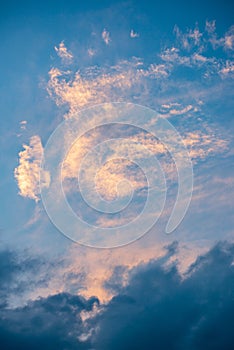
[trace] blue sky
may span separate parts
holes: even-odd
[[[6,348],[17,348],[10,335],[16,337],[20,348],[29,349],[37,342],[44,345],[48,341],[48,348],[100,349],[131,348],[129,344],[140,334],[137,342],[146,348],[195,349],[216,348],[206,340],[214,337],[213,328],[219,326],[219,314],[229,324],[234,301],[221,287],[222,283],[233,294],[233,159],[233,84],[234,70],[233,55],[234,45],[233,6],[230,1],[174,1],[157,2],[143,1],[86,1],[51,1],[39,3],[11,1],[1,6],[0,27],[2,48],[0,57],[1,73],[1,167],[0,256],[1,272],[0,336]],[[65,192],[74,211],[90,222],[105,227],[115,227],[139,214],[145,199],[146,182],[138,168],[121,160],[112,162],[110,154],[115,157],[125,154],[139,161],[146,160],[145,151],[139,145],[149,147],[160,163],[166,179],[167,191],[165,206],[156,225],[138,240],[123,247],[107,249],[90,248],[73,242],[60,232],[50,220],[42,203],[39,185],[40,162],[51,134],[62,123],[72,123],[73,118],[77,118],[77,130],[89,127],[90,131],[68,152],[61,175]],[[96,121],[84,110],[99,104],[113,102],[132,103],[152,109],[163,120],[171,124],[181,136],[193,166],[193,196],[189,207],[180,225],[169,235],[165,235],[165,228],[173,208],[178,188],[176,167],[166,149],[149,134],[131,129],[93,129]],[[116,183],[125,179],[131,182],[137,194],[126,215],[99,214],[83,205],[76,177],[79,166],[88,149],[92,151],[85,164],[85,186],[89,190],[96,161],[105,160],[95,179],[99,194],[108,202],[116,197]],[[166,344],[166,336],[160,337],[155,333],[161,313],[170,313],[166,308],[168,293],[174,286],[177,292],[171,298],[172,310],[178,304],[182,314],[178,327],[178,337],[171,334],[172,344]],[[128,141],[106,145],[104,158],[92,156],[96,145],[113,136],[116,132],[118,136],[123,132]],[[232,331],[221,329],[216,343],[224,349],[231,349]],[[124,201],[131,195],[127,183],[121,183],[120,199]],[[211,285],[200,286],[200,301],[194,286],[200,278],[206,280],[207,275]],[[155,120],[148,120],[144,114],[141,120],[148,131],[153,132]],[[60,311],[61,303],[67,306],[62,323],[57,323],[56,316]],[[228,302],[215,309],[215,325],[211,322],[214,305],[225,298]],[[65,144],[71,142],[73,129],[62,134]],[[183,296],[196,299],[191,309],[183,301]],[[205,305],[193,318],[189,316],[198,305]],[[22,319],[32,325],[25,332],[20,324]],[[44,172],[45,189],[48,184],[52,174]],[[76,318],[80,332],[68,325]],[[124,305],[128,305],[130,312],[127,323]],[[149,281],[147,295],[143,292],[145,280]],[[49,308],[50,327],[46,320],[47,304]],[[135,322],[139,325],[129,333],[129,326]],[[223,280],[214,273],[223,269]],[[109,116],[105,106],[110,123],[114,121],[114,112]],[[40,330],[33,338],[37,321]],[[162,326],[163,333],[169,320],[165,319]],[[55,191],[53,200],[59,202],[60,198]],[[177,323],[172,311],[173,321],[170,328]],[[152,337],[152,345],[146,340]],[[7,317],[8,326],[3,320]]]

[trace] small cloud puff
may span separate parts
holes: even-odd
[[[111,40],[110,38],[110,34],[105,28],[102,33],[102,38],[106,45],[109,45]]]
[[[73,58],[73,56],[71,52],[69,52],[65,46],[64,42],[62,41],[59,45],[58,49],[55,45],[55,50],[60,58],[62,59],[63,63],[68,64],[72,62]]]
[[[139,37],[139,33],[135,32],[134,32],[133,28],[130,32],[130,36],[131,38],[135,38]]]
[[[226,77],[228,75],[233,75],[234,71],[234,64],[233,62],[228,60],[226,63],[226,67],[225,65],[220,71],[220,73],[222,77]]]
[[[22,130],[26,130],[27,121],[26,120],[22,120],[20,123],[20,129]]]

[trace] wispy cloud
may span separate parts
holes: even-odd
[[[193,29],[188,29],[184,32],[180,30],[178,26],[174,26],[174,31],[176,35],[177,41],[179,48],[186,50],[187,52],[191,52],[195,50],[199,53],[206,51],[209,45],[211,45],[214,51],[215,50],[220,47],[224,49],[224,50],[228,50],[232,51],[234,48],[233,43],[234,45],[234,26],[231,26],[227,32],[223,36],[219,37],[216,31],[216,25],[215,21],[206,21],[205,30],[204,32],[201,32],[197,26]]]
[[[95,56],[96,52],[96,50],[95,49],[89,48],[87,52],[88,52],[89,57],[91,57]]]
[[[233,75],[234,71],[234,62],[232,61],[228,61],[230,60],[226,61],[226,66],[225,66],[220,70],[220,74],[225,77],[228,76],[229,76]]]
[[[128,62],[124,61],[115,66],[107,68],[91,67],[86,69],[82,72],[78,71],[74,73],[72,72],[65,72],[53,67],[49,72],[50,78],[48,85],[48,90],[51,96],[54,97],[58,105],[64,104],[64,103],[69,105],[70,111],[72,113],[91,104],[95,104],[105,102],[112,100],[119,101],[123,100],[123,95],[131,96],[134,92],[130,89],[139,84],[143,90],[144,89],[142,79],[145,75],[150,76],[157,74],[165,75],[163,67],[161,67],[162,74],[159,68],[152,67],[147,71],[139,69],[137,65],[139,61],[135,59]],[[140,88],[138,87],[137,95]]]
[[[20,129],[22,130],[26,130],[27,122],[26,120],[22,120],[20,123]]]
[[[199,96],[203,88],[197,83],[200,79],[201,72],[203,80],[209,71],[212,76],[224,79],[233,73],[233,63],[231,59],[224,60],[214,57],[208,57],[199,49],[205,47],[205,35],[196,28],[183,33],[175,26],[177,39],[179,46],[174,45],[165,49],[158,55],[159,61],[146,65],[142,59],[134,57],[132,59],[119,61],[116,65],[99,67],[93,66],[77,71],[67,71],[54,67],[49,72],[50,77],[47,88],[51,97],[55,99],[57,106],[67,105],[68,111],[64,118],[70,118],[79,110],[94,104],[112,101],[129,101],[156,107],[159,113],[165,118],[186,118],[191,121],[203,112]],[[190,124],[190,131],[182,126],[183,122],[181,122],[180,131],[189,150],[191,156],[195,162],[215,153],[225,152],[227,148],[227,141],[213,132],[208,130],[201,132],[194,124]],[[33,152],[37,138],[32,140],[20,156],[20,164],[15,173],[20,189],[20,194],[38,200],[38,191],[35,181],[39,165],[38,161],[30,162],[25,158],[25,153]],[[64,163],[63,172],[64,178],[72,178],[77,175],[77,166],[94,140],[83,138],[82,143],[72,152]],[[174,79],[173,75],[178,66],[189,67],[197,73],[196,81],[197,87],[194,87],[193,81],[186,83],[186,94],[184,80],[179,76]],[[206,31],[210,38],[215,36],[215,22],[206,22]],[[106,167],[103,178],[104,182],[100,181],[100,189],[106,186],[104,179],[113,178]],[[155,96],[155,89],[164,90],[164,98]],[[188,40],[190,46],[185,48],[182,54],[181,41]],[[150,141],[144,137],[139,141],[150,147]],[[167,89],[177,93],[179,101],[176,101],[174,94],[167,93]],[[188,53],[192,45],[198,49]],[[158,144],[154,150],[158,155],[159,149]],[[177,91],[183,86],[183,95]],[[110,38],[105,30],[104,38]],[[131,148],[128,144],[126,149],[130,152]],[[25,173],[32,171],[31,177]],[[61,48],[63,53],[64,44],[62,43]],[[26,184],[33,182],[32,186]],[[206,89],[206,94],[210,92]],[[194,96],[193,101],[190,96]],[[27,180],[23,181],[24,176]],[[108,188],[112,187],[112,183]]]
[[[173,102],[171,105],[165,105],[161,106],[164,107],[167,111],[168,109],[169,114],[172,115],[181,115],[186,113],[192,110],[194,106],[190,105],[183,107],[179,105],[181,104],[176,104],[176,106]]]
[[[206,22],[206,30],[202,33],[197,27],[188,30],[184,33],[177,27],[175,27],[176,40],[173,45],[162,49],[153,62],[146,64],[143,59],[134,57],[128,60],[121,60],[112,66],[95,66],[87,67],[77,71],[65,71],[55,67],[50,70],[50,80],[48,84],[48,90],[51,96],[55,98],[56,102],[60,105],[64,103],[68,104],[71,114],[77,109],[83,108],[92,104],[113,101],[123,101],[125,100],[153,106],[152,104],[154,93],[152,88],[166,91],[166,80],[168,89],[172,89],[173,82],[178,87],[185,80],[178,77],[172,78],[178,68],[185,69],[190,68],[196,75],[196,82],[199,83],[206,79],[213,79],[215,76],[223,78],[227,77],[232,70],[233,60],[229,57],[219,57],[216,53],[216,46],[213,45],[212,53],[207,53],[208,46],[214,38],[219,41],[225,52],[225,39],[226,45],[231,51],[232,43],[232,27],[222,38],[217,39],[215,27],[215,22]],[[105,29],[102,34],[103,39],[108,46],[110,40],[109,34]],[[97,53],[90,49],[87,54],[91,57]],[[188,83],[190,75],[187,74],[188,78]],[[193,87],[192,80],[191,87]]]

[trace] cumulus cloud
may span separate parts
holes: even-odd
[[[39,199],[39,181],[40,167],[41,159],[43,155],[43,149],[40,137],[36,135],[31,137],[28,145],[24,144],[23,146],[24,150],[19,153],[19,166],[15,169],[14,173],[19,189],[19,194],[24,197],[27,197],[33,199],[37,202]]]
[[[186,278],[182,280],[174,264],[166,270],[162,269],[161,261],[153,261],[146,265],[139,266],[133,269],[129,283],[125,286],[119,292],[105,308],[103,313],[97,316],[99,323],[99,331],[93,341],[97,348],[108,349],[140,349],[144,348],[151,349],[162,348],[171,349],[231,349],[233,340],[233,327],[232,314],[234,307],[232,295],[234,271],[233,263],[234,253],[233,245],[219,244],[205,255],[201,257],[191,266]]]
[[[178,246],[175,242],[166,247],[166,252],[159,258],[129,268],[120,264],[105,281],[105,288],[114,291],[114,297],[103,305],[96,297],[86,298],[64,292],[58,293],[33,301],[29,301],[24,307],[8,308],[2,303],[0,310],[0,335],[1,343],[5,348],[14,349],[16,345],[26,349],[34,348],[57,349],[120,349],[152,349],[156,348],[185,349],[231,349],[233,341],[233,324],[232,315],[234,308],[232,291],[234,287],[234,249],[233,244],[219,243],[205,254],[201,255],[187,270],[182,277],[179,273],[176,260],[171,259],[177,254]],[[7,274],[8,268],[2,270]],[[5,274],[1,280],[7,279]],[[5,261],[0,258],[0,263]]]
[[[102,32],[102,38],[106,45],[109,45],[111,41],[110,34],[105,28]]]
[[[88,349],[88,341],[85,345],[78,339],[84,332],[84,328],[80,313],[83,311],[91,311],[94,306],[98,301],[95,297],[88,300],[78,296],[63,293],[51,296],[47,298],[38,300],[30,303],[25,307],[12,310],[1,310],[0,315],[0,332],[1,346],[5,349],[13,349],[17,348],[26,349],[39,349],[43,348],[48,350],[55,349]]]
[[[68,50],[65,45],[63,41],[59,44],[59,47],[56,47],[55,45],[55,50],[60,58],[61,58],[63,63],[67,63],[68,64],[72,62],[73,58],[73,56],[71,52],[69,51]]]

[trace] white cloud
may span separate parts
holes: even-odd
[[[25,120],[24,120],[20,122],[20,129],[22,130],[26,130],[27,121]]]
[[[158,65],[153,64],[148,67],[142,67],[142,61],[134,58],[129,61],[121,61],[116,65],[108,68],[108,69],[94,66],[87,69],[82,72],[78,71],[74,73],[68,71],[66,72],[53,68],[49,71],[50,79],[48,85],[48,92],[55,100],[58,105],[64,104],[68,104],[70,108],[68,117],[80,109],[88,106],[92,104],[107,102],[111,100],[120,101],[132,99],[135,100],[134,94],[137,99],[144,98],[144,92],[146,88],[146,80],[148,79],[167,78],[169,73],[166,66],[162,64]]]
[[[64,118],[70,118],[79,110],[94,104],[114,101],[129,101],[154,107],[162,104],[161,112],[163,117],[192,115],[203,108],[197,104],[191,104],[190,96],[195,94],[200,101],[201,98],[199,88],[193,88],[193,82],[187,85],[183,85],[183,96],[178,95],[183,99],[184,103],[175,103],[175,96],[168,95],[160,100],[157,95],[155,97],[155,91],[160,91],[160,88],[173,90],[177,91],[180,85],[180,79],[175,82],[170,77],[177,65],[188,67],[194,69],[202,67],[203,74],[211,70],[212,74],[216,74],[223,77],[229,76],[234,70],[232,61],[218,61],[213,57],[209,58],[197,51],[182,56],[181,49],[173,45],[165,50],[159,55],[159,61],[146,65],[142,59],[134,57],[130,60],[123,60],[119,62],[114,66],[104,67],[98,67],[94,66],[74,72],[70,71],[63,71],[55,67],[51,69],[49,73],[50,77],[48,84],[48,91],[51,97],[54,98],[58,106],[65,104],[68,106],[68,112]],[[38,137],[30,139],[30,146],[24,146],[25,150],[20,153],[20,162],[19,166],[15,171],[15,175],[19,185],[21,195],[25,196],[38,200],[38,190],[36,181],[39,164],[37,160],[29,161],[30,155],[40,148]],[[218,138],[218,141],[212,138],[200,135],[195,129],[193,134],[186,137],[186,143],[190,149],[191,154],[194,159],[203,158],[213,152],[218,152],[219,146],[221,151],[225,150],[224,140]],[[196,29],[187,31],[186,35],[197,45],[205,37]],[[73,164],[77,163],[77,156],[70,159],[70,163],[66,164],[65,171],[73,173]],[[207,31],[213,33],[215,30],[215,23],[207,24]],[[179,38],[184,35],[176,26],[175,31]],[[109,43],[109,37],[108,32],[104,30],[103,35]],[[26,174],[29,167],[33,168],[31,176]],[[108,178],[108,168],[104,173]],[[84,144],[88,145],[88,141],[84,139]],[[190,100],[185,100],[187,96]],[[184,93],[186,88],[187,93]]]
[[[181,109],[172,109],[168,112],[172,115],[179,115],[184,114],[192,110],[193,108],[193,106],[191,105],[189,105]]]
[[[73,58],[73,56],[71,52],[69,52],[65,46],[64,42],[62,41],[59,45],[58,49],[55,45],[55,50],[60,58],[62,59],[63,63],[64,63],[68,64],[72,62]]]
[[[207,62],[208,58],[200,54],[196,53],[191,57],[194,59],[194,60],[199,62],[203,63]]]
[[[14,171],[14,175],[18,185],[20,195],[34,200],[37,202],[39,202],[40,186],[47,186],[50,180],[50,176],[48,172],[40,173],[41,158],[42,160],[44,150],[39,136],[35,135],[30,138],[29,145],[23,144],[24,151],[19,152],[19,163],[18,167]]]
[[[111,40],[110,38],[110,34],[105,28],[102,33],[102,38],[106,45],[109,45]]]
[[[139,37],[139,33],[135,32],[134,32],[133,28],[130,32],[130,36],[131,38],[135,38]]]
[[[39,199],[39,180],[40,166],[41,160],[43,153],[43,149],[40,137],[36,135],[30,138],[29,145],[23,145],[24,150],[19,153],[19,164],[14,173],[18,184],[19,190],[19,194],[24,197],[27,197],[33,199],[37,202]]]

